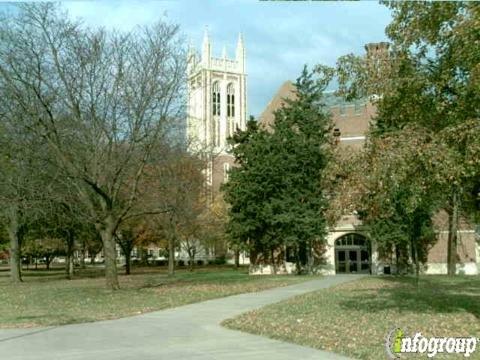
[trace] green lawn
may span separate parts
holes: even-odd
[[[174,278],[168,278],[165,268],[134,268],[134,274],[129,276],[120,275],[121,290],[115,291],[106,290],[101,270],[93,268],[80,272],[74,280],[65,280],[62,270],[47,271],[43,270],[25,272],[23,284],[14,285],[9,282],[7,271],[0,271],[0,328],[56,325],[84,322],[124,317],[224,296],[254,291],[301,282],[309,279],[308,277],[294,276],[249,276],[245,268],[237,270],[230,267],[213,268],[209,267],[200,268],[193,272],[179,270]]]
[[[412,278],[403,277],[370,277],[354,282],[300,296],[254,311],[242,315],[224,322],[227,327],[286,341],[334,352],[361,359],[385,359],[385,337],[392,328],[401,327],[408,336],[420,331],[425,336],[480,336],[480,276],[460,277],[425,276],[420,279],[418,291]],[[480,348],[469,358],[480,359]]]

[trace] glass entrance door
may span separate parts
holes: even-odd
[[[336,249],[336,261],[337,267],[336,271],[339,273],[356,273],[364,269],[364,265],[360,263],[360,258],[361,254],[359,249]]]
[[[352,233],[343,236],[336,240],[335,245],[335,269],[337,273],[370,273],[371,266],[370,245],[364,236],[358,234]]]
[[[356,250],[348,250],[348,255],[349,253],[348,260],[348,268],[347,272],[352,273],[357,273],[359,268],[358,260],[359,258],[358,253],[359,251],[355,249]]]
[[[339,273],[344,273],[348,272],[348,270],[346,250],[337,250],[336,253],[337,262],[336,260],[337,267],[336,271]]]

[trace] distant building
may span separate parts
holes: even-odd
[[[246,53],[242,34],[239,35],[234,58],[229,58],[225,46],[220,57],[213,57],[212,42],[207,31],[205,32],[200,56],[193,48],[189,48],[188,59],[188,101],[187,132],[188,140],[192,149],[199,150],[209,154],[210,160],[206,174],[207,184],[212,188],[212,198],[217,194],[221,183],[227,180],[229,170],[233,164],[233,157],[227,153],[227,139],[237,129],[245,129],[246,125],[247,102],[246,91],[247,82],[246,65]]]
[[[234,59],[229,59],[224,47],[221,57],[217,58],[212,55],[212,43],[206,31],[200,56],[192,47],[188,55],[188,101],[187,132],[191,148],[209,153],[209,165],[205,172],[208,187],[211,191],[212,199],[219,194],[220,184],[228,180],[228,172],[234,163],[233,157],[227,152],[228,146],[225,140],[238,128],[244,130],[246,126],[247,103],[246,54],[243,38],[239,35]],[[374,239],[369,239],[358,217],[352,214],[343,217],[328,233],[326,245],[323,249],[320,271],[327,274],[344,273],[384,273],[395,272],[395,253],[389,259],[380,259]],[[340,146],[356,151],[363,147],[369,127],[376,110],[374,104],[367,98],[348,103],[331,93],[327,93],[324,100],[332,115],[334,126],[334,134],[338,137]],[[473,227],[463,223],[459,231],[458,248],[458,273],[479,274],[480,250]],[[447,269],[446,249],[448,233],[447,218],[445,213],[438,213],[434,219],[438,234],[438,240],[429,253],[425,272],[432,274],[446,273]],[[287,81],[281,86],[259,118],[260,125],[268,129],[273,124],[275,110],[279,109],[285,101],[294,97],[295,89],[293,82]],[[372,43],[365,46],[370,66],[377,66],[388,54],[388,43]],[[268,266],[252,268],[256,272],[267,273],[273,270]],[[286,260],[285,271],[292,271],[294,265]],[[288,250],[285,258],[288,260]]]

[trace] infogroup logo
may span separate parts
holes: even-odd
[[[386,338],[386,349],[388,356],[392,359],[399,359],[404,354],[414,353],[421,354],[426,354],[428,358],[432,358],[439,354],[445,353],[448,354],[463,354],[464,357],[468,358],[476,351],[477,345],[480,339],[473,337],[424,337],[421,332],[414,333],[414,337],[406,336],[403,330],[399,328],[393,328],[388,334]]]

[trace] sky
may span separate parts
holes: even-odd
[[[148,1],[133,1],[73,1],[62,3],[72,16],[81,18],[89,25],[128,30],[138,25],[147,25],[163,19],[180,25],[182,32],[187,40],[200,51],[204,30],[207,25],[213,47],[213,55],[220,57],[223,46],[227,46],[227,56],[233,59],[239,32],[243,34],[246,48],[247,72],[247,92],[248,114],[259,115],[284,81],[297,79],[305,63],[310,66],[320,63],[333,66],[338,57],[349,53],[362,54],[366,43],[386,40],[384,29],[390,21],[390,11],[384,6],[372,1],[346,2],[300,1],[210,0]]]

